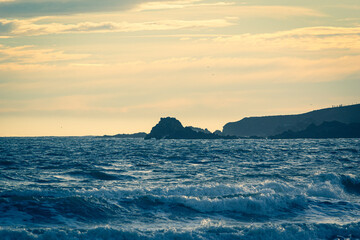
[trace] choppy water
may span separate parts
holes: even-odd
[[[70,138],[0,138],[0,239],[196,239],[360,239],[360,139],[316,140],[155,140],[101,138],[90,137]]]

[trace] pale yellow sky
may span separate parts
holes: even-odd
[[[192,125],[212,130],[221,129],[224,124],[248,116],[300,113],[333,105],[359,103],[360,75],[360,3],[354,0],[336,1],[331,0],[309,1],[270,1],[260,0],[251,2],[196,0],[170,1],[152,1],[78,0],[74,1],[30,0],[0,1],[0,136],[40,136],[99,135],[148,131],[164,116],[176,117],[186,125]]]

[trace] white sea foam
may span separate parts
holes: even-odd
[[[227,226],[221,223],[208,220],[203,220],[199,226],[187,230],[172,228],[149,231],[141,231],[134,229],[117,229],[106,227],[99,227],[91,229],[70,230],[45,228],[47,229],[20,229],[12,230],[4,228],[0,228],[0,238],[5,240],[10,239],[33,240],[45,240],[49,239],[56,240],[81,240],[85,239],[90,240],[121,240],[130,239],[134,240],[139,239],[153,240],[176,239],[192,240],[209,239],[228,239],[238,239],[255,240],[259,239],[280,240],[286,239],[289,240],[311,240],[315,239],[322,240],[359,240],[360,232],[360,222],[346,225],[330,224],[252,224],[245,226]]]

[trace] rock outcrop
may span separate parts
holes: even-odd
[[[144,132],[140,132],[138,133],[128,134],[124,134],[108,135],[104,135],[103,137],[121,138],[143,138],[148,134]]]
[[[146,135],[145,139],[153,139],[151,138],[158,139],[232,139],[236,137],[225,136],[221,136],[203,131],[194,131],[192,127],[183,127],[180,121],[175,118],[169,117],[165,117],[167,118],[162,118],[158,124],[152,128],[151,132],[147,135]]]

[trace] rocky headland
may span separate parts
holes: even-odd
[[[240,137],[248,137],[252,138],[257,137],[261,137],[265,138],[281,134],[288,131],[297,132],[304,130],[311,125],[320,125],[325,122],[329,122],[336,121],[343,124],[360,123],[360,104],[354,104],[356,105],[340,106],[316,110],[307,113],[291,115],[265,116],[261,117],[246,117],[239,121],[227,123],[223,128],[222,134]]]

